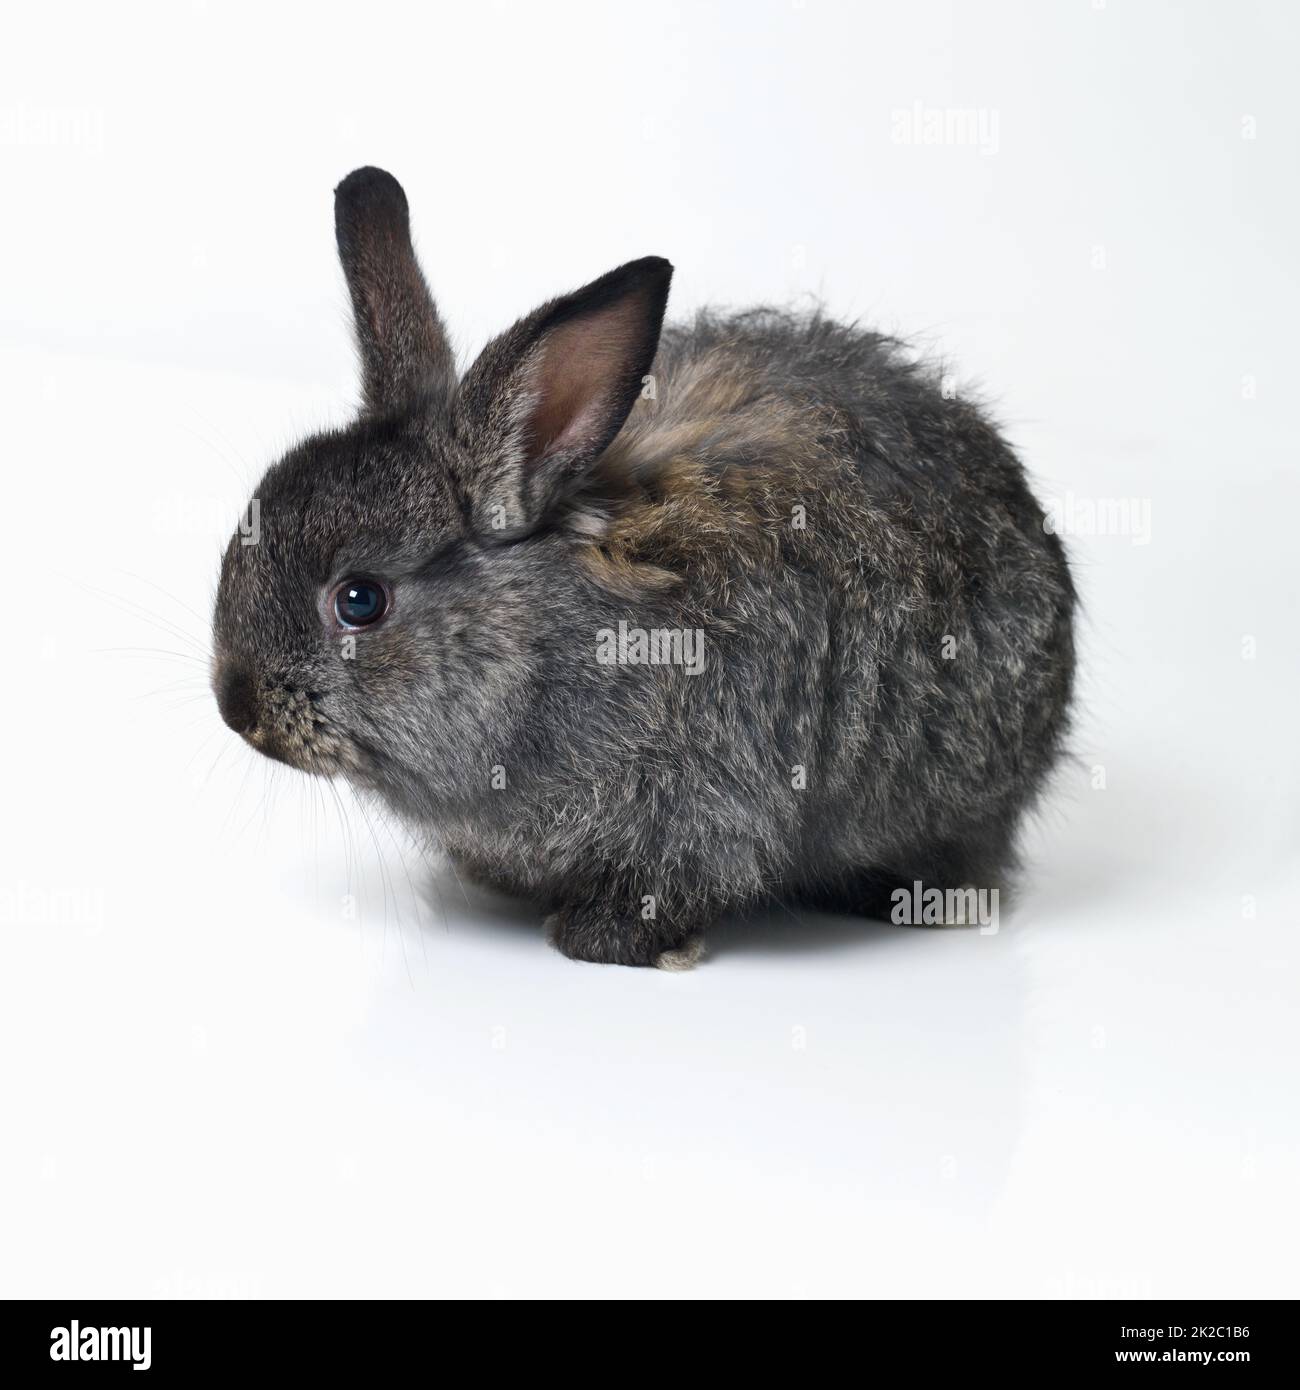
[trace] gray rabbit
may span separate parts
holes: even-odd
[[[541,905],[551,942],[575,960],[680,968],[695,961],[704,932],[719,915],[776,902],[884,916],[898,888],[992,886],[1013,863],[1015,830],[1060,751],[1072,686],[1074,592],[1060,540],[1048,530],[1016,457],[974,405],[949,396],[889,338],[821,316],[759,309],[662,327],[672,267],[659,257],[634,261],[535,311],[491,343],[462,378],[411,247],[406,196],[390,174],[365,167],[336,189],[336,238],[355,313],[365,403],[354,425],[306,440],[268,471],[258,491],[260,536],[235,535],[223,559],[215,616],[214,685],[223,719],[260,752],[308,772],[342,775],[381,798],[472,877]]]

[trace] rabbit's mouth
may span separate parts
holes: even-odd
[[[260,701],[257,726],[246,736],[251,745],[267,756],[306,772],[328,776],[349,771],[356,764],[356,754],[349,740],[338,732],[321,710],[317,693],[285,684],[266,689]]]
[[[345,740],[318,731],[305,738],[294,734],[259,728],[244,736],[247,742],[259,752],[271,759],[305,772],[325,776],[332,776],[348,772],[353,767],[354,759],[349,756],[350,747]]]

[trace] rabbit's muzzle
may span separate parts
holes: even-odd
[[[263,680],[236,664],[223,669],[214,682],[219,710],[225,723],[263,755],[305,771],[329,775],[351,766],[350,744],[338,734],[320,708],[320,694],[288,682]]]

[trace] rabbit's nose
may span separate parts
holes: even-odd
[[[228,667],[221,673],[217,685],[217,701],[222,718],[232,730],[242,735],[251,732],[257,725],[257,701],[255,680],[245,669],[236,666]]]

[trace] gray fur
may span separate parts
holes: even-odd
[[[813,314],[708,314],[658,335],[670,270],[665,261],[636,262],[520,321],[455,385],[441,327],[405,240],[405,198],[390,176],[366,169],[339,186],[341,246],[355,306],[386,303],[385,313],[358,314],[367,409],[351,429],[306,440],[264,477],[259,545],[230,544],[223,564],[215,619],[216,685],[225,717],[262,751],[310,771],[343,774],[381,797],[474,877],[538,902],[555,946],[579,960],[689,965],[716,916],[778,900],[886,916],[894,886],[995,885],[1012,862],[1015,830],[1059,753],[1072,685],[1074,594],[1065,559],[1014,455],[972,403],[944,397],[931,373],[906,361],[893,340]],[[598,633],[628,627],[703,631],[704,667],[600,664]],[[328,609],[334,584],[358,573],[384,579],[393,589],[392,614],[372,628],[345,633]],[[347,254],[357,239],[391,249],[403,271]],[[655,399],[641,398],[640,379],[653,370]]]

